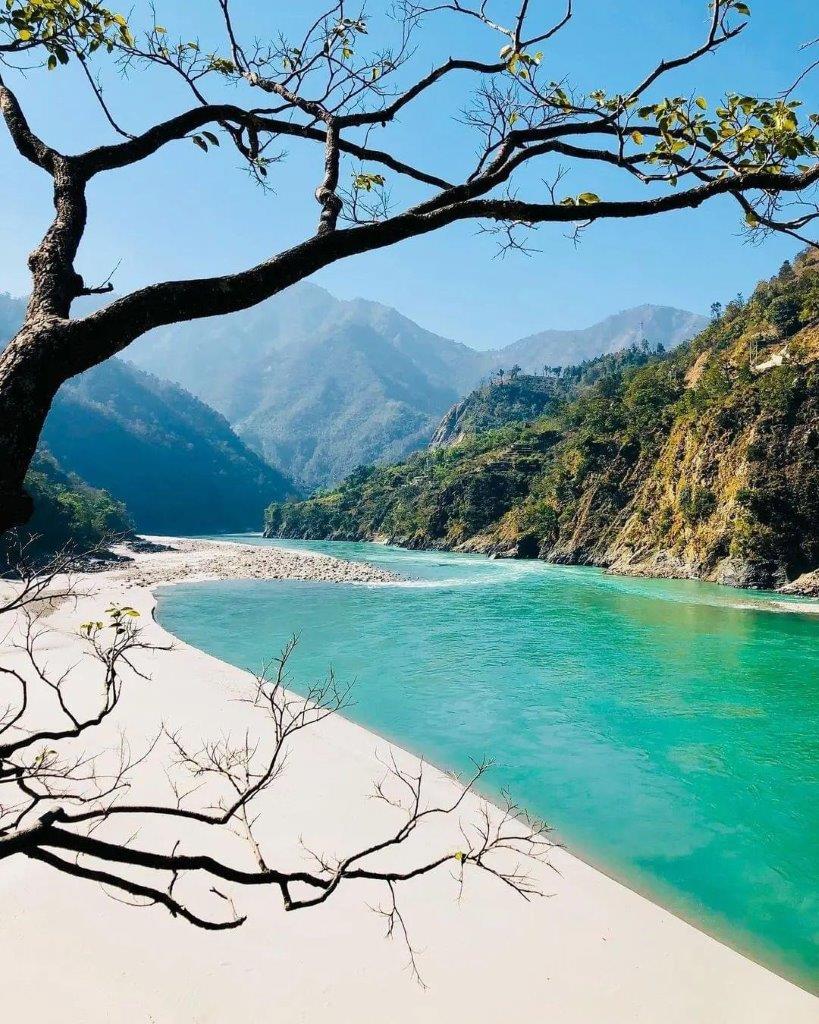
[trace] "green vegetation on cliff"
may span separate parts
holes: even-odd
[[[74,474],[66,472],[48,450],[38,450],[26,479],[26,488],[34,501],[34,514],[24,530],[36,538],[36,548],[51,552],[69,544],[79,552],[89,550],[115,537],[132,534],[132,525],[124,504],[116,500],[106,491],[91,487]]]
[[[480,386],[461,402],[453,406],[442,419],[431,440],[430,447],[435,448],[458,443],[465,438],[510,424],[535,420],[555,411],[565,399],[566,390],[558,377],[519,376],[516,371],[504,382],[500,380]]]
[[[560,377],[548,415],[473,434],[459,431],[457,444],[427,450],[394,467],[359,469],[338,488],[301,503],[272,505],[267,512],[266,532],[287,537],[382,538],[414,547],[439,547],[607,566],[623,572],[699,577],[735,585],[775,587],[819,567],[819,262],[806,255],[757,288],[748,303],[731,302],[698,337],[670,355],[645,359],[645,365],[613,364]]]

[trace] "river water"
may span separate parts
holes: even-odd
[[[547,819],[568,846],[593,863],[742,951],[815,991],[819,990],[819,616],[797,602],[694,582],[640,580],[610,576],[593,569],[405,550],[369,544],[286,541],[286,545],[370,562],[413,578],[399,585],[354,585],[245,581],[177,585],[161,591],[157,616],[164,627],[185,641],[239,667],[256,668],[295,632],[302,638],[294,660],[295,685],[323,675],[330,664],[341,681],[355,680],[353,720],[446,768],[467,770],[473,758],[494,758],[488,793],[505,788],[534,814]],[[245,537],[251,543],[278,543]]]

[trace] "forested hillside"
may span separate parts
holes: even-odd
[[[115,358],[68,382],[60,391],[47,420],[42,439],[63,466],[108,491],[127,506],[138,530],[158,533],[211,532],[256,528],[268,501],[296,495],[292,483],[243,444],[224,418],[176,385],[160,380]]]
[[[122,536],[131,535],[133,527],[126,508],[106,491],[90,486],[75,474],[67,473],[50,452],[41,449],[36,454],[26,479],[26,487],[34,502],[34,514],[20,536],[33,535],[36,550],[53,551],[70,544],[79,552],[84,552]],[[2,550],[0,552],[0,572],[3,566]]]
[[[64,474],[73,474],[91,490],[102,487],[127,507],[137,529],[147,532],[176,533],[216,532],[256,528],[269,501],[299,495],[294,483],[243,443],[224,417],[175,384],[143,372],[116,358],[66,383],[56,397],[42,435],[42,442],[56,458]],[[26,302],[0,293],[0,350],[18,328]],[[50,501],[35,482],[32,486],[46,503]]]
[[[411,546],[451,548],[605,566],[621,572],[663,576],[693,576],[739,586],[779,587],[819,567],[819,264],[814,256],[804,256],[770,281],[759,285],[748,303],[733,302],[692,342],[641,367],[609,369],[594,383],[579,381],[575,393],[534,423],[517,423],[461,438],[457,445],[428,450],[395,467],[360,470],[337,489],[300,504],[271,506],[266,517],[269,533],[283,536],[387,539]]]
[[[514,374],[505,381],[497,380],[479,387],[463,400],[452,407],[440,422],[430,442],[430,448],[436,448],[457,444],[476,434],[517,422],[524,422],[537,419],[556,408],[563,399],[563,390],[560,379],[553,377]]]

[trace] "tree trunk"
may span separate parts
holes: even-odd
[[[43,425],[57,390],[65,377],[65,354],[59,355],[61,330],[48,322],[23,328],[0,355],[0,535],[13,527],[25,525],[33,511],[32,502],[24,487],[24,479],[35,451]]]

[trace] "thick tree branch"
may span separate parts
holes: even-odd
[[[84,318],[68,325],[78,372],[118,351],[145,332],[171,322],[225,314],[254,305],[337,260],[419,236],[462,220],[480,219],[564,224],[613,219],[632,219],[698,207],[707,201],[720,196],[771,191],[784,194],[802,191],[819,181],[819,164],[807,172],[791,174],[755,172],[710,180],[690,188],[647,199],[596,202],[586,205],[564,205],[500,198],[471,198],[428,209],[425,204],[380,223],[340,230],[311,239],[242,273],[189,281],[166,282],[141,289]]]
[[[245,916],[219,921],[208,919],[194,913],[166,892],[151,886],[145,886],[107,871],[83,866],[77,862],[58,857],[45,849],[33,848],[25,851],[27,857],[40,862],[63,873],[121,891],[130,896],[147,901],[147,905],[154,904],[164,906],[175,917],[179,917],[204,930],[227,930],[239,927],[247,920]]]
[[[340,127],[357,127],[374,124],[385,124],[393,120],[401,110],[432,86],[454,71],[464,70],[486,75],[498,74],[505,70],[506,65],[503,61],[492,63],[450,58],[406,90],[394,101],[382,109],[354,114],[338,116],[337,121]]]
[[[32,132],[15,95],[3,82],[0,77],[0,108],[10,135],[19,153],[32,163],[53,175],[55,160],[59,155]]]
[[[334,121],[327,126],[325,146],[325,174],[322,182],[315,192],[316,199],[322,208],[318,229],[318,235],[327,234],[335,230],[339,215],[343,206],[342,201],[337,194],[339,179],[340,153],[339,146],[339,130]]]

